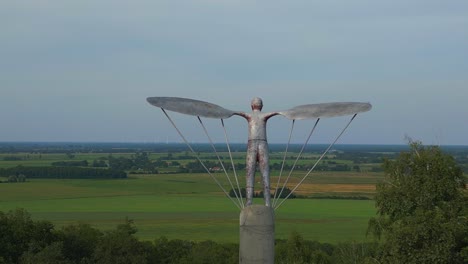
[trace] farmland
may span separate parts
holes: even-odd
[[[217,188],[206,175],[174,175],[136,176],[120,180],[61,180],[37,179],[19,184],[0,184],[1,199],[0,210],[5,211],[17,208],[25,208],[37,219],[47,219],[59,226],[84,221],[102,229],[113,228],[127,217],[134,220],[139,230],[137,234],[143,239],[151,240],[163,235],[169,238],[196,240],[207,240],[234,242],[238,240],[238,220],[239,210]],[[302,199],[295,199],[286,202],[276,213],[277,221],[276,233],[278,238],[286,238],[291,231],[295,230],[303,234],[305,238],[331,242],[336,242],[343,239],[363,239],[368,218],[374,214],[373,201]]]
[[[25,208],[36,219],[46,219],[52,221],[58,227],[79,222],[85,222],[103,230],[114,228],[126,218],[133,219],[138,229],[137,236],[145,240],[152,240],[160,236],[197,241],[210,239],[221,242],[238,242],[239,210],[225,195],[207,173],[186,173],[178,172],[179,168],[195,160],[188,158],[186,151],[159,152],[137,149],[132,151],[103,151],[99,153],[87,151],[63,151],[56,149],[48,152],[28,151],[21,150],[5,151],[0,154],[0,168],[9,168],[17,166],[52,166],[53,161],[86,160],[91,164],[94,160],[107,159],[111,156],[131,158],[136,151],[148,151],[149,161],[166,160],[168,164],[181,164],[176,166],[158,167],[158,173],[147,173],[137,168],[131,168],[127,179],[29,179],[20,183],[0,183],[0,211],[6,211],[18,208]],[[338,164],[349,164],[346,171],[321,170],[312,172],[304,183],[295,192],[304,199],[289,199],[276,212],[276,239],[287,238],[292,231],[298,231],[305,239],[334,243],[342,241],[364,241],[368,219],[375,215],[374,203],[371,199],[375,189],[375,185],[382,177],[382,173],[378,171],[379,163],[365,158],[365,154],[359,154],[363,161],[358,162],[345,159],[343,155],[331,154],[323,161],[332,167]],[[300,181],[307,171],[296,170],[291,176],[288,187],[293,188]],[[218,172],[213,174],[228,191],[230,187],[224,174]],[[318,154],[310,153],[297,164],[308,167],[308,159],[316,158]],[[278,170],[273,169],[271,183],[274,188],[279,174]],[[279,162],[281,158],[280,154],[273,152],[271,163]],[[216,161],[207,153],[200,154],[203,160]],[[242,155],[236,154],[235,162],[243,162]],[[240,168],[236,174],[244,176],[244,171]],[[255,203],[262,203],[261,199],[257,199]],[[243,184],[243,176],[239,181]],[[258,182],[256,188],[261,189]],[[256,180],[260,181],[258,174]]]

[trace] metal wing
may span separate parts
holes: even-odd
[[[157,107],[163,108],[163,109],[180,113],[190,115],[203,117],[214,118],[218,118],[223,119],[231,117],[235,112],[227,109],[226,109],[214,104],[202,101],[192,99],[173,97],[148,97],[147,100],[149,103]]]
[[[290,119],[305,119],[327,117],[334,117],[339,116],[350,115],[368,111],[372,108],[371,104],[367,103],[355,102],[337,102],[333,103],[328,103],[312,104],[297,106],[291,109],[283,111],[279,111],[278,114],[282,115]]]

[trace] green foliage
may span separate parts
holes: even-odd
[[[59,161],[51,163],[52,166],[65,167],[86,167],[88,166],[88,162],[87,160],[83,160],[81,161]]]
[[[26,176],[23,174],[19,174],[18,177],[18,182],[26,182]]]
[[[18,175],[22,174],[29,178],[45,178],[68,179],[95,179],[126,178],[127,174],[123,171],[108,169],[87,168],[77,167],[30,167],[18,166],[12,168],[0,169],[0,176],[13,175]]]
[[[308,241],[304,240],[302,236],[298,233],[294,231],[290,235],[286,241],[282,240],[277,240],[275,247],[275,262],[280,263],[287,263],[304,264],[308,263],[327,264],[332,263],[332,257],[334,250],[333,246],[329,244],[323,244],[313,241]]]
[[[364,264],[369,264],[380,263],[376,260],[377,250],[377,243],[366,243],[346,242],[342,242],[336,245],[332,263],[339,264],[353,264],[357,263]]]
[[[296,198],[296,196],[293,192],[293,194],[290,193],[292,192],[290,188],[284,187],[285,188],[281,188],[275,191],[274,197],[280,198],[284,198],[288,197],[288,199],[292,199]]]
[[[211,241],[201,241],[203,242],[194,243],[189,254],[183,258],[182,257],[178,263],[185,264],[193,264],[216,263],[235,264],[239,262],[238,245],[232,244],[222,244]]]
[[[150,242],[140,242],[133,234],[135,231],[133,224],[127,221],[125,224],[118,226],[116,230],[106,232],[100,239],[94,251],[93,259],[93,263],[100,264],[139,264],[152,263],[155,258],[154,251]]]
[[[369,222],[368,232],[373,233],[378,238],[383,237],[381,259],[382,263],[464,263],[468,261],[462,254],[468,246],[468,224],[466,212],[466,199],[463,195],[463,190],[465,185],[462,171],[451,156],[443,153],[438,147],[425,147],[417,142],[410,142],[410,151],[401,153],[397,160],[385,160],[383,166],[386,174],[384,182],[377,185],[376,202],[378,217],[372,218]]]
[[[93,160],[93,163],[90,165],[93,167],[107,167],[107,164],[105,160],[103,159],[99,159],[97,160]]]
[[[55,235],[52,233],[53,229],[53,225],[47,221],[33,221],[29,213],[22,209],[18,209],[6,213],[0,212],[0,259],[6,263],[17,263],[23,253],[29,250],[34,251],[40,251],[45,246],[55,240]]]
[[[23,174],[17,173],[13,175],[9,175],[7,179],[8,184],[9,183],[26,182],[26,176]]]
[[[68,259],[73,261],[77,263],[91,263],[93,253],[99,241],[103,235],[103,233],[97,229],[93,228],[88,224],[82,223],[77,223],[79,224],[74,224],[63,227],[58,233],[58,237],[62,244],[63,255]]]
[[[163,236],[156,239],[154,243],[156,254],[158,258],[158,263],[164,264],[175,263],[179,262],[182,259],[186,259],[190,253],[194,244],[193,242],[181,240],[179,239],[169,240]]]
[[[6,180],[10,183],[13,183],[18,182],[18,177],[15,175],[10,175],[9,177],[8,175],[8,180]]]
[[[156,164],[150,161],[149,157],[147,152],[138,152],[129,158],[125,157],[116,157],[109,155],[108,159],[109,163],[109,167],[115,170],[122,170],[120,171],[129,170],[137,171],[139,170],[150,173],[158,173],[156,168]]]
[[[240,197],[246,197],[246,190],[245,188],[241,188],[240,191],[240,196],[239,194],[239,190],[237,189],[233,189],[231,188],[229,192],[229,196],[233,198]]]
[[[74,262],[67,260],[63,254],[63,242],[54,242],[46,246],[40,250],[36,252],[31,249],[26,252],[22,255],[19,263],[24,264],[73,264]]]
[[[13,156],[4,156],[3,159],[5,161],[21,161],[22,159],[21,157]]]
[[[456,164],[452,157],[443,153],[438,147],[424,147],[417,143],[411,143],[411,148],[409,152],[401,153],[397,161],[385,160],[383,166],[386,173],[386,182],[382,183],[377,186],[378,194],[376,197],[376,204],[378,208],[378,213],[382,215],[387,215],[391,220],[395,220],[413,213],[418,209],[423,210],[432,210],[438,207],[443,207],[452,206],[454,202],[459,202],[460,198],[460,190],[464,185],[464,180],[462,171]]]

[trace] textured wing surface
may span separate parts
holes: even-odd
[[[306,119],[328,117],[332,117],[350,115],[368,111],[372,108],[371,104],[367,103],[355,102],[337,102],[333,103],[328,103],[312,104],[297,106],[288,110],[278,112],[279,114],[284,116],[290,119]]]
[[[190,115],[203,117],[224,119],[232,116],[234,112],[230,110],[226,109],[214,104],[202,101],[192,99],[173,97],[150,97],[146,99],[149,103],[157,107],[163,108],[163,109],[180,113]]]

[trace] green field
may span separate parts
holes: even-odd
[[[238,242],[239,226],[239,209],[227,198],[207,174],[162,174],[133,176],[128,179],[110,180],[70,180],[32,179],[25,183],[0,183],[0,211],[6,211],[18,208],[25,208],[36,219],[47,219],[60,226],[82,221],[104,230],[113,228],[127,217],[134,220],[139,231],[137,235],[143,239],[150,240],[162,236],[199,241],[209,239],[221,242]],[[306,239],[333,243],[352,240],[361,241],[366,240],[365,233],[368,219],[375,214],[374,202],[370,200],[337,200],[296,199],[286,201],[283,206],[276,211],[276,239],[287,238],[292,231],[297,231]],[[334,176],[330,174],[327,179],[338,184],[371,184],[376,181],[374,175],[343,174]],[[309,186],[326,183],[322,175],[309,182]],[[260,199],[255,202],[261,203]]]

